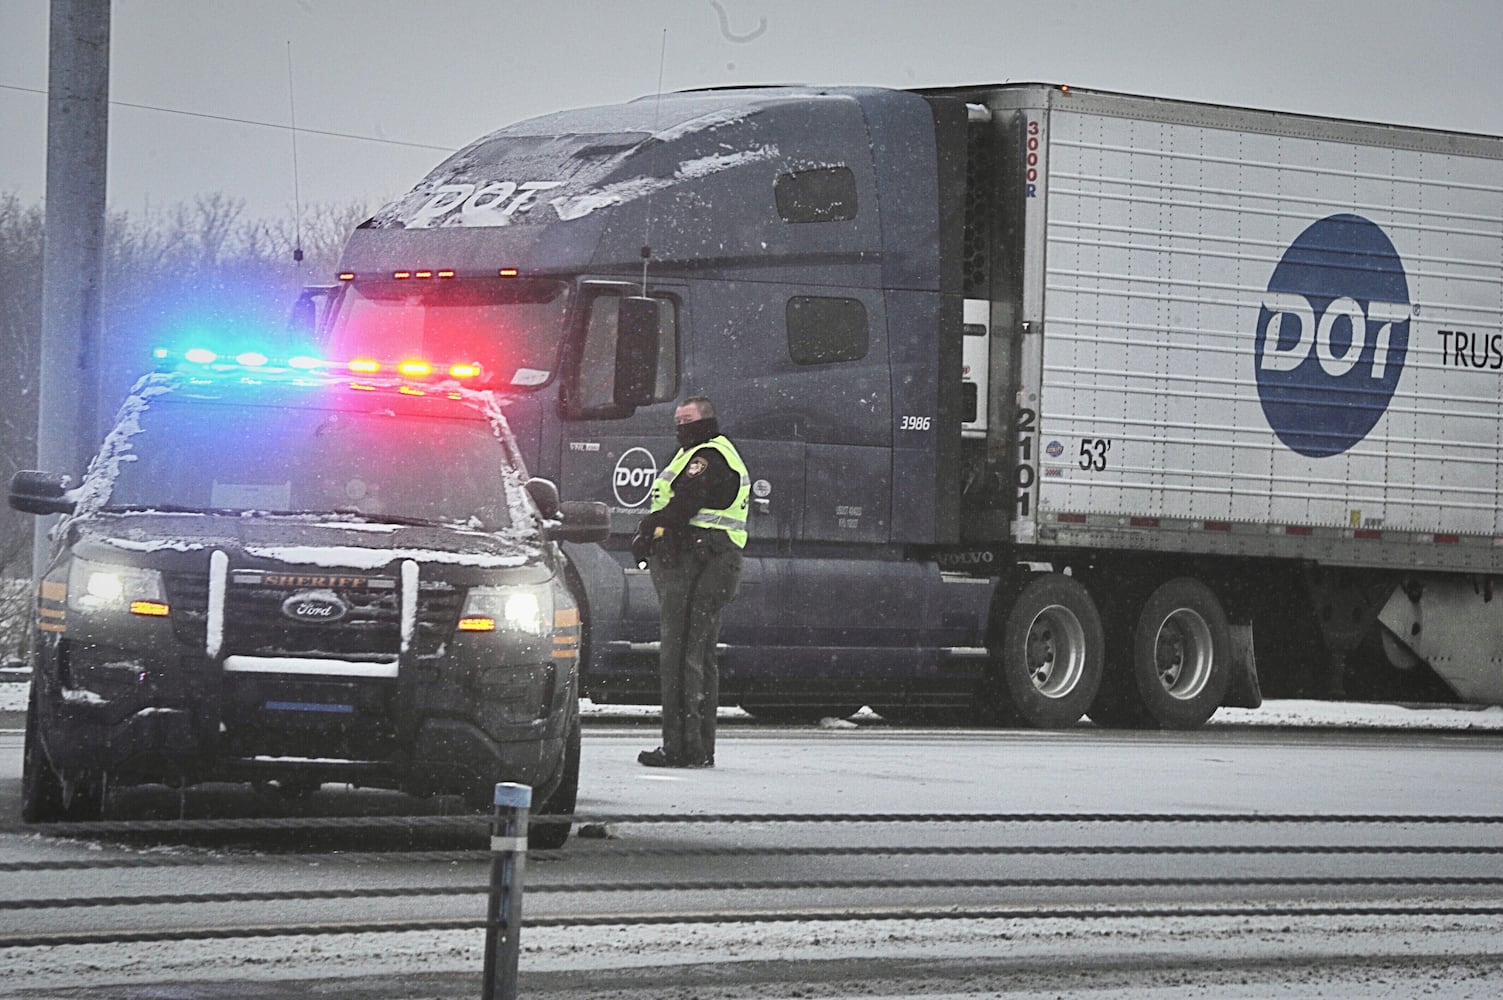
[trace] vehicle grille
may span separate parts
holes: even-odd
[[[327,587],[280,583],[275,573],[231,570],[226,586],[221,652],[225,654],[275,656],[307,656],[356,658],[392,656],[400,652],[400,588],[394,578],[355,574],[322,573],[335,583]],[[418,657],[434,656],[454,630],[465,595],[464,589],[439,581],[420,582],[414,643]],[[185,645],[202,649],[207,639],[208,578],[190,574],[167,574],[166,583],[176,638]],[[283,603],[295,594],[313,589],[334,591],[350,610],[338,621],[310,623],[290,620],[282,612]],[[339,585],[353,580],[363,581],[362,585]]]

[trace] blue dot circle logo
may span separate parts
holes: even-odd
[[[1399,382],[1406,358],[1412,310],[1404,267],[1391,241],[1379,226],[1360,216],[1340,213],[1314,222],[1290,245],[1271,276],[1257,322],[1254,360],[1258,390],[1265,416],[1278,438],[1297,454],[1318,458],[1341,454],[1360,442],[1381,419]]]

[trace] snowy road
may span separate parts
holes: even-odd
[[[529,870],[522,963],[524,996],[716,997],[977,996],[1361,996],[1494,996],[1503,993],[1503,943],[1498,915],[1363,915],[1374,907],[1503,905],[1499,885],[1361,885],[1328,880],[1400,875],[1481,880],[1503,875],[1500,853],[1383,853],[1383,847],[1503,846],[1503,824],[1351,825],[1102,822],[782,824],[766,821],[734,824],[615,823],[609,839],[575,839],[559,859],[534,858]],[[585,733],[582,815],[753,813],[1097,813],[1503,815],[1503,733],[1489,727],[1400,730],[1214,726],[1199,734],[1102,732],[1086,726],[1064,733],[726,725],[714,771],[660,772],[637,767],[634,753],[655,742],[651,727],[597,719]],[[111,982],[110,996],[157,996],[145,984],[179,984],[172,996],[458,996],[478,994],[482,932],[453,932],[0,950],[0,976],[6,995],[64,997]],[[0,836],[0,859],[187,856],[204,866],[0,874],[0,899],[295,887],[484,883],[484,864],[332,863],[283,840],[59,842]],[[0,933],[75,927],[140,927],[400,916],[480,917],[478,896],[282,904],[252,908],[181,906],[0,910]],[[888,910],[881,921],[540,926],[554,917],[631,912],[658,918],[695,911]],[[1041,850],[1012,855],[874,854],[792,859],[772,852],[785,846],[986,846]],[[309,806],[317,813],[409,809],[407,799],[328,787]],[[0,734],[0,824],[17,822],[19,734]],[[218,789],[188,797],[188,815],[276,808],[264,797]],[[759,884],[746,890],[595,892],[598,883],[692,880]],[[1303,885],[1108,885],[1106,880],[1229,877],[1310,879]],[[814,881],[900,878],[957,882],[884,890],[812,887]],[[125,793],[117,803],[120,815],[149,815],[177,802],[158,793]],[[1102,885],[958,885],[962,879],[1059,879],[1097,879]],[[1173,916],[1161,911],[1187,905],[1232,909],[1220,916]],[[1256,851],[1298,844],[1359,853],[1276,854]],[[1153,853],[1153,848],[1255,848],[1248,853]],[[1145,853],[1049,853],[1108,845],[1148,848]],[[684,853],[728,845],[762,851],[734,856]],[[1314,915],[1276,911],[1312,906],[1351,910]],[[807,884],[788,891],[759,887],[772,880]],[[942,909],[949,919],[916,919]]]

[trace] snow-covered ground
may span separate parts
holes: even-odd
[[[1306,700],[1270,700],[1258,709],[1221,708],[1210,721],[1210,726],[1225,725],[1281,727],[1297,726],[1375,729],[1503,730],[1503,707],[1449,707],[1333,702]],[[659,715],[656,706],[616,705],[597,705],[587,699],[581,702],[582,714],[593,718],[651,719]],[[25,710],[28,691],[27,683],[0,683],[0,712]],[[867,708],[848,720],[825,719],[822,724],[828,728],[841,728],[879,722],[880,718]],[[721,719],[747,719],[746,713],[736,708],[721,708]]]
[[[1259,709],[1221,708],[1210,721],[1209,725],[1286,727],[1291,726],[1384,729],[1503,730],[1503,707],[1443,706],[1413,706],[1371,703],[1327,702],[1291,699],[1266,701]],[[616,705],[596,705],[587,699],[580,702],[585,717],[656,719],[659,710],[654,706]],[[867,708],[846,720],[824,719],[821,724],[826,728],[844,728],[879,722],[880,717]],[[748,714],[737,708],[721,708],[720,719],[746,719]]]

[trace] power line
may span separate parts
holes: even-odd
[[[457,147],[410,142],[358,134],[306,128],[293,128],[285,124],[184,110],[140,103],[110,100],[109,106],[146,111],[289,131],[297,134],[316,135],[419,149],[451,152]],[[6,90],[47,96],[47,90],[0,83],[0,90]]]

